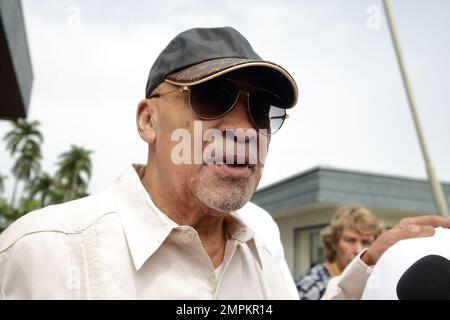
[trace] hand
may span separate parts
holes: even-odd
[[[368,265],[374,265],[385,251],[390,247],[399,241],[405,239],[419,237],[425,237],[434,235],[434,227],[445,227],[450,228],[450,218],[433,215],[428,215],[424,216],[403,218],[399,223],[389,230],[382,233],[363,254],[360,258]]]

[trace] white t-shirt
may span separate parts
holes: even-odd
[[[396,286],[399,280],[405,271],[418,260],[428,255],[440,255],[450,260],[450,229],[436,228],[435,236],[429,237],[409,239],[400,241],[385,252],[375,266],[368,280],[361,299],[372,300],[397,300]]]
[[[215,267],[215,272],[217,280],[219,280],[223,270],[224,266],[224,265],[222,262],[216,269]]]

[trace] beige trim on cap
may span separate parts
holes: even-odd
[[[292,107],[296,105],[298,101],[298,88],[295,81],[291,75],[287,71],[281,67],[275,64],[268,62],[263,62],[257,61],[259,62],[247,62],[226,68],[220,71],[206,77],[202,79],[190,82],[186,82],[171,80],[166,78],[164,81],[174,85],[183,86],[183,85],[187,86],[191,86],[195,85],[200,84],[232,71],[238,70],[244,68],[254,66],[258,66],[267,67],[275,70],[279,72],[288,79],[294,91],[294,101],[290,107]]]

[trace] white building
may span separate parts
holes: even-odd
[[[296,279],[312,265],[324,260],[324,249],[319,236],[320,230],[329,223],[334,212],[341,204],[358,203],[366,206],[388,227],[395,225],[403,217],[435,213],[435,207],[430,188],[426,180],[414,179],[403,177],[383,175],[330,168],[317,167],[261,189],[256,192],[251,201],[269,211],[279,225],[287,261],[293,275]],[[450,205],[450,184],[443,184],[443,190]]]

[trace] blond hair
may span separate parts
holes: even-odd
[[[344,228],[348,228],[362,234],[367,234],[374,235],[376,239],[383,231],[383,227],[376,217],[368,208],[358,204],[351,204],[345,206],[339,207],[333,217],[329,225],[320,232],[321,238],[325,247],[326,261],[333,262],[336,258],[336,251],[334,247],[339,241]]]

